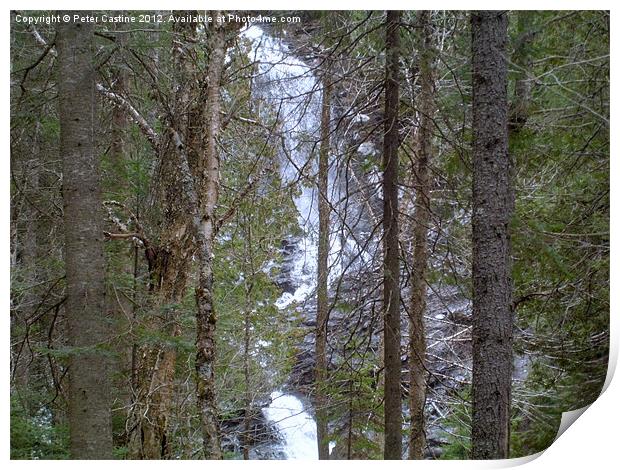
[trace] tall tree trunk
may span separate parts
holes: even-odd
[[[190,62],[187,44],[191,42],[194,34],[192,23],[175,23],[172,51],[175,85],[172,114],[167,130],[162,132],[157,147],[159,163],[160,193],[158,197],[163,216],[159,246],[147,247],[146,254],[150,273],[151,309],[153,313],[148,319],[147,326],[149,330],[161,332],[169,337],[177,337],[181,333],[177,319],[178,305],[187,293],[188,277],[196,247],[192,214],[188,215],[189,196],[182,183],[184,176],[180,171],[182,158],[179,154],[175,134],[189,135],[189,120],[187,110],[191,101],[193,70],[186,62]],[[168,434],[168,423],[172,402],[177,351],[174,345],[158,342],[140,348],[138,361],[136,399],[132,412],[134,423],[128,454],[134,459],[160,459],[170,457],[170,444]]]
[[[205,178],[199,183],[200,217],[200,225],[198,231],[198,245],[199,278],[196,293],[197,310],[196,314],[197,328],[196,347],[197,351],[195,365],[196,371],[197,398],[202,430],[204,452],[206,459],[222,459],[220,444],[219,419],[216,401],[214,371],[216,355],[215,333],[217,320],[214,305],[213,276],[213,250],[214,246],[216,217],[215,211],[218,199],[219,185],[219,157],[216,140],[220,125],[220,86],[225,56],[225,32],[224,25],[213,23],[209,32],[209,65],[207,81],[206,122],[206,140],[201,173]]]
[[[327,368],[326,345],[327,338],[328,308],[328,266],[329,244],[329,228],[330,208],[328,198],[328,171],[330,143],[330,125],[331,115],[330,110],[331,88],[329,72],[329,66],[326,66],[323,78],[323,88],[321,122],[321,141],[319,153],[318,184],[319,233],[318,248],[317,279],[317,315],[315,348],[316,358],[315,386],[316,402],[317,438],[319,460],[329,460],[328,420],[326,390]]]
[[[426,384],[424,363],[426,351],[424,316],[426,310],[428,250],[428,231],[430,223],[430,183],[429,166],[432,155],[432,122],[434,111],[433,47],[432,42],[430,11],[419,11],[420,39],[418,45],[420,78],[419,115],[419,124],[417,154],[413,170],[415,193],[415,208],[413,234],[414,241],[413,264],[413,277],[411,283],[411,295],[409,327],[410,332],[409,355],[410,382],[409,401],[411,424],[408,453],[409,459],[422,459],[425,445],[424,422],[424,411]]]
[[[401,340],[400,319],[399,258],[398,189],[398,152],[399,144],[398,121],[399,89],[399,33],[400,11],[388,11],[386,25],[386,62],[383,167],[384,171],[383,180],[384,273],[384,350],[385,372],[384,400],[385,432],[384,459],[402,459],[402,434],[401,385],[401,363],[400,344]]]
[[[69,22],[58,25],[59,78],[58,82],[59,116],[61,125],[60,150],[63,162],[63,192],[65,239],[65,259],[67,292],[66,311],[69,345],[72,349],[69,361],[69,420],[71,457],[78,459],[112,459],[110,384],[108,374],[108,361],[103,347],[108,339],[108,328],[104,313],[105,292],[104,279],[103,218],[100,185],[99,161],[94,142],[95,114],[95,73],[92,50],[93,28],[91,24]]]
[[[129,294],[130,287],[135,295],[138,254],[138,246],[133,243],[113,243],[108,249],[107,282],[107,302],[106,309],[109,313],[114,326],[115,341],[111,345],[118,351],[112,366],[114,373],[112,377],[112,386],[118,393],[113,404],[113,419],[126,417],[127,406],[133,404],[135,385],[134,381],[135,375],[134,370],[136,346],[135,341],[125,332],[132,331],[136,307]],[[128,134],[130,123],[127,113],[119,106],[114,106],[111,113],[111,138],[109,151],[107,156],[108,172],[103,186],[113,193],[116,200],[121,200],[129,195],[130,191],[126,169],[129,161],[128,150]],[[116,36],[116,43],[120,49],[119,61],[113,69],[115,80],[111,91],[121,96],[129,96],[129,79],[122,52],[126,44],[127,35],[122,33]],[[133,278],[133,286],[120,282],[113,274],[121,272],[126,279]],[[124,433],[120,442],[115,441],[115,445],[126,446],[129,435]],[[124,24],[116,24],[116,29],[122,32]],[[134,206],[134,213],[139,214]]]
[[[169,457],[170,448],[168,434],[168,422],[174,385],[174,373],[176,361],[176,348],[172,345],[155,344],[141,348],[137,375],[136,401],[133,412],[134,426],[129,447],[129,454],[132,459],[160,459]],[[149,328],[172,337],[178,336],[180,332],[176,319],[177,313],[177,305],[182,299],[186,291],[187,281],[186,274],[189,270],[191,252],[187,247],[189,243],[186,239],[174,239],[174,228],[179,229],[179,225],[171,225],[162,235],[162,242],[159,247],[146,249],[151,272],[152,304],[153,318],[149,320]]]
[[[509,438],[512,362],[512,322],[511,299],[512,295],[509,224],[513,207],[508,149],[507,64],[506,60],[507,14],[496,11],[473,12],[471,19],[472,34],[473,104],[473,330],[473,372],[472,459],[501,459],[509,456]]]

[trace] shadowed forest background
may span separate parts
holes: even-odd
[[[284,12],[170,11],[76,12],[11,11],[11,201],[11,369],[11,459],[500,459],[529,455],[547,448],[554,440],[562,412],[583,407],[597,399],[607,373],[609,333],[609,11],[288,11]]]

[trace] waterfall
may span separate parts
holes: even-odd
[[[266,117],[275,112],[280,125],[279,130],[283,137],[281,151],[279,156],[281,177],[284,185],[296,184],[302,174],[313,175],[317,170],[313,151],[320,128],[320,93],[316,93],[317,82],[308,65],[288,54],[286,44],[266,34],[258,26],[251,26],[240,34],[251,41],[253,59],[259,63],[254,91],[258,97],[267,102]],[[303,303],[315,290],[318,249],[318,201],[314,185],[306,181],[294,197],[294,203],[298,212],[298,223],[304,234],[296,242],[297,246],[292,261],[290,276],[294,292],[284,292],[275,304],[281,311],[293,303]],[[274,391],[271,395],[271,404],[263,410],[265,417],[275,425],[283,439],[282,450],[288,459],[318,459],[316,424],[300,399],[292,395]]]
[[[291,271],[291,279],[296,285],[294,292],[285,292],[276,303],[278,308],[283,309],[295,302],[302,303],[315,290],[318,249],[318,196],[314,180],[318,168],[317,159],[320,130],[321,100],[321,86],[314,75],[311,66],[289,53],[288,47],[282,40],[271,37],[258,26],[251,26],[240,34],[252,42],[251,58],[259,63],[254,94],[268,103],[267,113],[276,113],[280,125],[279,130],[283,137],[282,148],[279,157],[282,181],[284,185],[296,184],[301,178],[300,191],[293,199],[298,212],[298,223],[304,234],[299,241],[297,253]],[[330,268],[329,280],[336,279],[341,272],[341,239],[333,232],[330,236],[330,249],[328,261]],[[330,190],[327,197],[333,205],[340,196],[340,186],[335,168],[330,167],[328,177]],[[349,241],[348,246],[358,246]]]
[[[283,135],[282,146],[279,157],[282,182],[286,185],[296,184],[301,174],[310,175],[315,173],[316,165],[312,153],[315,140],[320,128],[320,95],[316,93],[317,83],[307,64],[288,54],[287,47],[282,41],[271,37],[263,32],[258,26],[251,26],[242,32],[242,36],[252,41],[252,55],[258,66],[257,76],[254,87],[256,95],[268,103],[265,113],[276,113],[280,125],[278,130]],[[300,191],[293,199],[298,212],[298,223],[304,234],[299,241],[298,250],[291,271],[291,277],[296,287],[294,293],[286,292],[275,304],[282,310],[294,302],[303,302],[314,291],[318,250],[317,242],[318,216],[317,200],[314,186],[307,182],[300,185]]]
[[[315,420],[305,410],[304,405],[300,399],[292,395],[286,394],[276,391],[271,394],[272,403],[267,407],[262,410],[266,418],[277,426],[284,440],[282,451],[284,452],[288,459],[318,460],[317,436],[317,432]]]

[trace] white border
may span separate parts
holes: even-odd
[[[605,390],[601,397],[584,412],[575,426],[571,426],[550,448],[538,455],[514,460],[489,462],[469,461],[374,462],[368,461],[324,461],[319,464],[326,467],[374,468],[378,465],[394,468],[452,468],[465,469],[506,468],[527,463],[527,469],[572,468],[605,469],[617,466],[620,389],[618,379],[611,381],[618,357],[618,311],[620,291],[611,288],[611,316],[611,339],[610,364]],[[208,9],[218,8],[232,9],[325,10],[348,9],[513,9],[565,10],[574,9],[600,9],[611,10],[611,51],[612,77],[616,77],[617,25],[616,12],[611,1],[592,0],[587,2],[571,0],[556,1],[544,0],[528,0],[504,2],[492,1],[400,1],[386,0],[381,2],[362,0],[353,1],[315,0],[309,3],[280,0],[263,0],[189,1],[175,2],[156,0],[150,1],[118,0],[84,2],[74,1],[26,1],[9,5],[10,9],[24,10],[79,9],[86,7],[97,10],[140,9],[183,9],[187,8]],[[2,271],[1,297],[7,307],[2,316],[2,329],[5,333],[6,347],[3,355],[2,394],[3,425],[0,432],[0,445],[4,450],[4,459],[9,460],[9,356],[8,352],[10,324],[8,307],[10,283],[9,270],[9,144],[10,140],[9,111],[9,13],[6,9],[0,21],[4,32],[2,74],[5,80],[4,103],[2,122],[5,138],[3,157],[0,163],[4,179],[1,187],[3,216],[0,227],[6,248],[0,252],[0,265],[4,267]],[[135,461],[114,461],[113,466],[138,468],[180,466],[187,468],[212,468],[213,462],[195,461],[172,462],[160,461],[139,462]],[[612,222],[610,227],[613,248],[617,241],[618,191],[613,189],[618,180],[618,163],[611,159],[611,206]],[[254,461],[247,463],[240,461],[216,462],[217,467],[253,469],[291,468],[291,461]],[[33,467],[57,469],[66,468],[82,468],[85,462],[65,461],[49,462],[11,461],[10,465],[16,468]],[[614,287],[618,279],[618,258],[612,247],[611,258],[611,280]],[[611,156],[618,148],[617,133],[611,133]],[[90,468],[108,468],[109,462],[88,462]],[[616,107],[611,107],[612,123],[618,123]],[[612,79],[610,96],[617,97],[617,87]],[[305,466],[311,462],[297,461],[292,465]]]

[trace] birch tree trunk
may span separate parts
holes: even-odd
[[[71,352],[69,360],[69,420],[71,456],[76,459],[112,459],[112,448],[110,385],[108,374],[108,362],[104,348],[108,339],[108,327],[104,312],[105,296],[104,276],[105,268],[103,241],[103,217],[100,184],[99,160],[94,144],[95,110],[95,71],[93,63],[93,25],[84,23],[71,22],[59,24],[57,37],[59,77],[58,86],[60,128],[60,151],[63,162],[63,193],[65,240],[65,259],[67,292],[66,313],[68,341]]]
[[[196,315],[197,326],[196,349],[196,378],[198,406],[201,422],[205,459],[222,459],[220,444],[219,419],[216,400],[214,370],[216,355],[215,335],[217,318],[214,306],[213,275],[214,246],[216,217],[215,210],[217,205],[219,188],[219,157],[216,140],[220,125],[220,86],[225,56],[225,30],[223,24],[213,23],[209,32],[209,66],[207,79],[206,126],[205,148],[201,170],[202,179],[199,184],[200,218],[198,233],[198,248],[199,278],[196,293],[197,310]]]
[[[473,123],[473,275],[473,372],[472,459],[501,459],[509,457],[509,439],[512,361],[511,261],[509,224],[513,207],[508,149],[507,64],[506,60],[507,14],[496,11],[484,11],[472,13]]]

